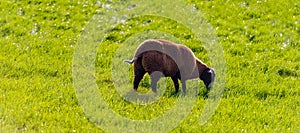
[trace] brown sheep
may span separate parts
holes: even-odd
[[[158,39],[147,40],[139,45],[132,60],[123,60],[130,64],[134,63],[134,89],[137,90],[139,84],[143,77],[145,73],[149,74],[151,78],[151,85],[152,91],[156,93],[156,85],[158,80],[163,76],[167,77],[171,77],[175,87],[176,93],[178,92],[179,88],[178,79],[181,80],[183,92],[183,94],[186,94],[186,80],[190,79],[199,78],[203,81],[205,85],[208,90],[212,87],[215,77],[215,73],[213,69],[208,67],[208,66],[200,61],[193,53],[189,48],[183,45],[174,43],[169,41]]]

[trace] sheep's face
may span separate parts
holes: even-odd
[[[213,86],[215,78],[215,73],[214,69],[208,68],[209,69],[205,69],[200,76],[200,78],[204,83],[206,87],[208,90],[211,89],[212,85]]]

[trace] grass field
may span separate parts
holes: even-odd
[[[212,118],[204,126],[197,123],[206,100],[203,95],[205,90],[201,82],[196,104],[191,113],[180,125],[170,132],[300,132],[300,18],[300,2],[295,0],[284,1],[268,0],[233,1],[227,0],[205,1],[185,0],[203,14],[213,27],[223,48],[226,60],[226,84],[221,102]],[[0,85],[0,132],[102,132],[83,111],[78,101],[74,87],[72,72],[74,52],[80,37],[94,14],[101,14],[106,6],[110,5],[111,1],[72,1],[68,2],[51,0],[27,0],[23,1],[9,0],[0,2]],[[131,104],[120,98],[115,89],[112,77],[112,60],[121,43],[134,34],[151,29],[155,29],[167,32],[183,42],[194,51],[195,55],[208,64],[210,60],[206,51],[192,35],[191,31],[185,27],[171,20],[150,15],[130,19],[125,23],[117,25],[114,29],[108,32],[105,39],[97,49],[96,70],[95,78],[98,86],[99,92],[114,110],[121,115],[131,119],[146,120],[162,115],[167,110],[173,106],[176,101],[177,97],[172,95],[174,89],[170,79],[166,80],[167,90],[156,103],[145,105]],[[149,76],[139,85],[144,94],[149,90]],[[133,85],[128,84],[128,89]],[[131,80],[133,75],[129,74]]]

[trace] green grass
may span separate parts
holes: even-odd
[[[213,27],[223,48],[226,59],[226,85],[222,99],[213,117],[202,127],[198,122],[206,99],[202,96],[204,89],[202,82],[199,89],[200,93],[191,114],[176,128],[171,132],[300,132],[300,18],[300,2],[296,1],[236,1],[219,0],[215,1],[204,1],[186,0],[203,14]],[[78,102],[75,92],[72,75],[72,64],[74,52],[81,34],[94,14],[99,14],[103,9],[101,5],[106,2],[88,1],[73,1],[69,2],[57,1],[28,1],[0,1],[0,8],[0,47],[0,132],[101,132],[102,130],[92,123],[84,113]],[[112,59],[120,45],[133,34],[152,29],[167,32],[183,42],[194,51],[196,56],[206,63],[210,64],[208,56],[205,50],[184,26],[166,18],[161,18],[149,15],[130,19],[127,23],[118,25],[110,31],[98,50],[98,57],[96,61],[96,72],[95,76],[99,87],[99,92],[114,110],[125,117],[133,119],[149,119],[162,114],[173,106],[176,101],[177,97],[172,95],[174,88],[170,80],[167,80],[167,90],[157,102],[149,105],[139,105],[126,102],[116,92],[112,78]],[[140,84],[141,89],[145,94],[149,89],[149,78]],[[132,82],[132,73],[129,78]]]

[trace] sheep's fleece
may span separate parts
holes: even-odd
[[[150,74],[151,78],[151,83],[152,91],[156,93],[156,85],[158,80],[163,76],[172,78],[177,93],[179,88],[178,79],[182,82],[183,93],[186,93],[186,88],[185,81],[189,79],[199,78],[204,81],[207,88],[211,87],[214,81],[215,73],[213,69],[209,67],[198,59],[189,48],[183,45],[174,43],[166,40],[156,39],[150,39],[152,40],[147,40],[140,44],[136,50],[134,56],[132,60],[123,60],[130,64],[134,63],[134,89],[137,90],[139,82],[140,82],[144,75],[146,73]]]

